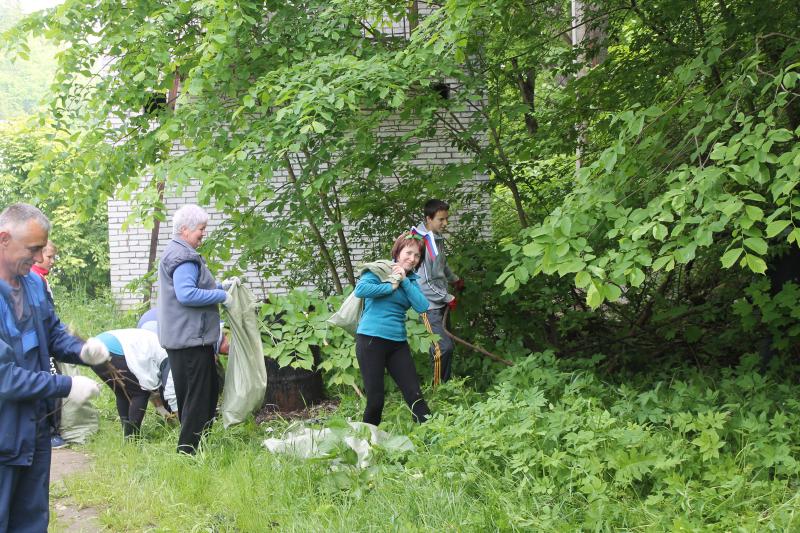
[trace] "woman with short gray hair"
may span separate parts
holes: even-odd
[[[188,229],[195,229],[202,225],[207,225],[209,218],[208,213],[200,207],[194,204],[187,204],[178,209],[173,215],[172,238],[180,237],[183,230]]]
[[[194,454],[198,448],[201,438],[211,426],[215,414],[219,392],[215,361],[215,345],[220,335],[220,318],[218,304],[226,302],[227,296],[223,286],[215,281],[202,256],[196,251],[204,238],[209,215],[197,205],[189,204],[178,209],[173,216],[173,236],[162,254],[159,266],[158,317],[160,343],[167,352],[173,376],[181,429],[178,444],[178,452]]]

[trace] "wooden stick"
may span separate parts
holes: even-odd
[[[446,334],[454,340],[491,359],[507,366],[514,366],[514,363],[490,352],[478,346],[472,344],[456,336],[447,329],[446,323],[449,312],[449,306],[446,306],[442,321],[442,326]]]

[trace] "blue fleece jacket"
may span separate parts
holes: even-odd
[[[173,274],[173,280],[176,296],[178,300],[182,305],[194,307],[201,307],[224,302],[226,298],[226,292],[221,288],[221,284],[217,283],[217,289],[198,289],[199,267],[196,263],[190,262],[184,262],[177,267]]]
[[[407,310],[412,307],[416,312],[421,313],[428,310],[428,302],[422,293],[417,283],[418,277],[415,273],[409,273],[396,290],[390,282],[381,282],[378,276],[368,271],[363,273],[354,291],[356,296],[364,300],[364,309],[357,330],[358,334],[373,336],[395,341],[407,341],[407,336],[405,324]]]

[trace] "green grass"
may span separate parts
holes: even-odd
[[[696,369],[682,363],[650,375],[602,376],[595,373],[592,361],[561,361],[548,354],[538,354],[496,374],[495,386],[481,393],[466,382],[454,381],[425,394],[436,417],[422,426],[413,425],[407,410],[391,384],[382,430],[409,436],[418,449],[403,456],[379,451],[374,467],[334,469],[328,460],[309,461],[271,454],[261,447],[261,440],[286,428],[286,422],[272,422],[273,434],[251,422],[226,430],[216,423],[199,456],[187,457],[176,454],[177,430],[149,411],[140,441],[123,442],[110,391],[105,388],[99,400],[101,430],[84,449],[94,457],[94,470],[71,477],[66,485],[74,502],[98,508],[100,522],[111,531],[589,531],[800,531],[800,407],[799,367],[787,360],[773,375],[756,372],[754,358],[745,357],[739,368]],[[83,311],[78,301],[71,310],[73,321],[91,329],[94,320],[123,323],[128,319],[111,311],[99,314],[105,303],[89,302]],[[364,404],[345,389],[335,418],[358,419]]]
[[[269,454],[260,443],[271,434],[252,422],[226,430],[217,422],[202,450],[195,458],[175,453],[179,429],[164,422],[150,407],[144,421],[141,439],[132,443],[123,441],[111,391],[105,387],[96,403],[100,411],[100,430],[83,449],[94,458],[93,470],[68,478],[69,496],[76,504],[98,508],[100,524],[113,531],[377,531],[452,530],[470,522],[478,529],[492,525],[492,501],[497,499],[461,486],[448,476],[427,477],[420,469],[406,469],[394,458],[387,458],[380,467],[364,471],[350,469],[333,473],[328,462],[310,461]],[[117,312],[108,297],[92,301],[81,296],[57,295],[61,320],[84,337],[109,329],[135,326],[135,316]],[[399,395],[393,392],[387,400],[383,430],[411,435],[421,450],[426,446],[413,436],[415,429]],[[359,420],[363,404],[356,397],[344,397],[337,415]],[[270,424],[278,432],[287,426],[284,421]]]
[[[82,290],[71,293],[56,285],[53,289],[57,313],[62,322],[67,326],[70,331],[84,338],[96,335],[106,330],[136,327],[138,319],[137,312],[123,312],[118,310],[108,292],[97,298],[89,298]]]
[[[269,436],[265,429],[251,423],[225,430],[217,423],[200,454],[190,458],[176,453],[177,429],[164,423],[153,413],[147,414],[141,439],[135,442],[123,442],[110,395],[106,391],[100,401],[102,421],[100,431],[84,449],[95,459],[93,471],[72,477],[69,484],[70,495],[78,504],[99,508],[101,524],[113,531],[380,531],[453,530],[471,522],[476,529],[492,528],[492,508],[499,496],[476,492],[446,476],[428,477],[419,469],[407,469],[391,460],[374,469],[333,471],[327,461],[310,461],[269,454],[259,443]],[[352,411],[356,405],[343,405],[342,410]],[[272,424],[279,430],[286,426],[279,422]],[[395,407],[401,399],[391,398]]]

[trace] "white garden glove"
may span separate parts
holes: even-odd
[[[95,337],[90,337],[85,343],[80,353],[80,359],[88,365],[93,366],[108,362],[111,357],[107,348],[104,343]]]
[[[87,377],[78,375],[80,376],[72,376],[72,385],[67,399],[79,405],[86,403],[91,398],[100,394],[100,389],[97,382]]]
[[[235,276],[223,281],[221,284],[223,290],[227,291],[232,287],[237,286],[241,284],[240,278]]]

